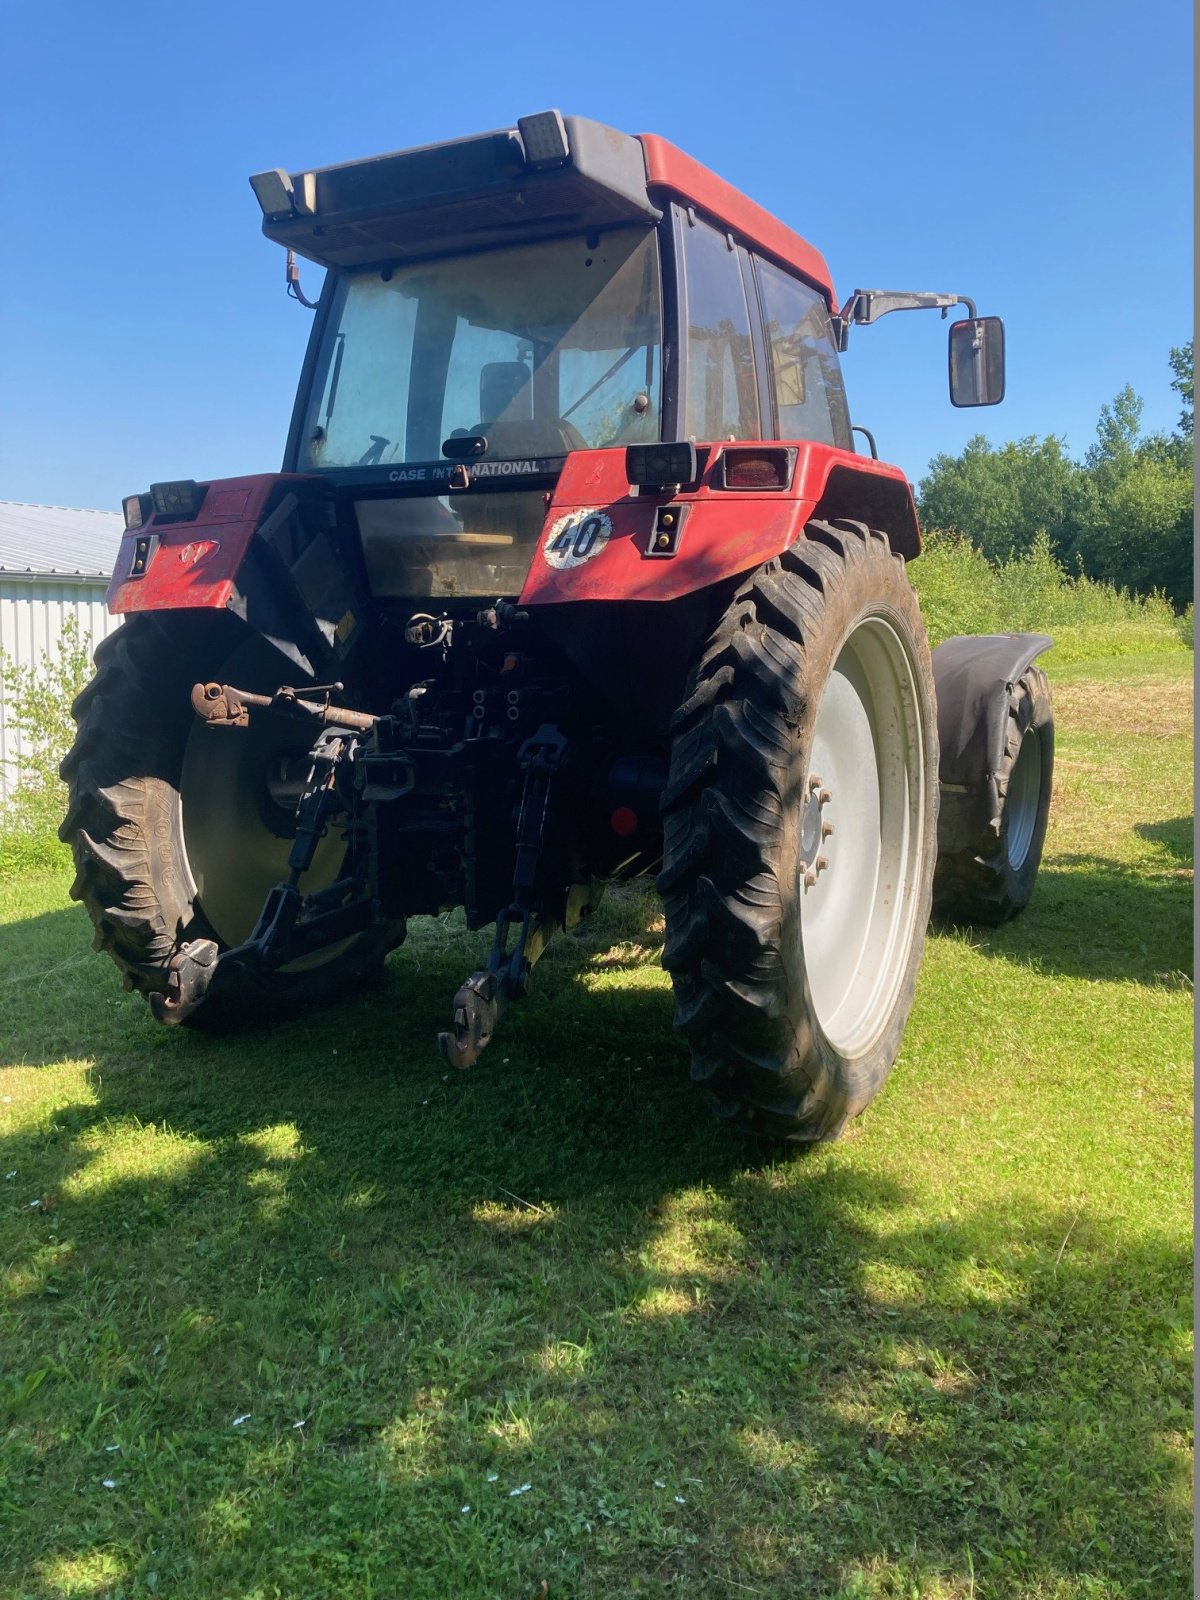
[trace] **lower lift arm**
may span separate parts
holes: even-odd
[[[331,819],[345,806],[338,779],[352,759],[358,733],[368,733],[378,720],[373,716],[332,705],[330,696],[342,687],[341,683],[307,691],[324,695],[323,701],[300,699],[292,688],[281,688],[271,697],[212,682],[194,685],[191,697],[193,709],[210,726],[230,728],[247,727],[251,708],[279,713],[321,728],[309,753],[309,771],[297,805],[295,835],[288,857],[288,877],[269,892],[252,933],[242,945],[221,952],[213,939],[199,939],[183,944],[172,961],[167,991],[150,995],[151,1010],[159,1021],[173,1025],[183,1022],[215,993],[242,973],[275,969],[316,949],[362,932],[374,918],[375,902],[349,877],[305,897],[298,886]]]

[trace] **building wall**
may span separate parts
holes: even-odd
[[[82,637],[89,640],[92,650],[119,625],[120,619],[109,615],[105,607],[106,579],[89,582],[73,577],[21,580],[0,572],[0,653],[20,666],[38,668],[43,654],[54,655],[64,622],[70,615],[76,619]],[[16,730],[7,726],[4,690],[0,682],[0,800],[7,795],[16,777],[15,760],[21,752],[21,740]]]

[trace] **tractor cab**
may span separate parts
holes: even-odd
[[[296,471],[344,475],[352,492],[369,582],[376,595],[514,595],[520,591],[544,517],[544,485],[553,483],[568,452],[659,439],[662,401],[662,294],[657,233],[651,228],[623,227],[418,262],[355,269],[334,274],[296,439]]]
[[[475,597],[519,594],[544,523],[547,501],[569,453],[672,440],[707,443],[801,437],[850,452],[851,429],[839,367],[830,278],[820,254],[760,208],[661,139],[631,137],[586,120],[548,111],[497,133],[313,172],[259,174],[254,180],[268,237],[328,268],[289,436],[286,470],[331,479],[352,510],[374,597]]]

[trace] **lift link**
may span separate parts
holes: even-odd
[[[348,900],[355,887],[353,879],[343,879],[306,899],[299,887],[299,879],[308,870],[331,817],[345,806],[337,785],[340,773],[351,765],[358,741],[341,731],[326,729],[320,733],[310,755],[311,766],[296,811],[296,834],[288,857],[289,877],[269,892],[251,936],[241,945],[221,953],[215,941],[204,939],[183,944],[171,962],[166,991],[149,996],[155,1019],[172,1026],[183,1022],[219,989],[248,974],[276,969],[319,945],[334,942],[369,925],[375,905],[367,896]]]
[[[545,723],[520,748],[518,760],[525,774],[517,831],[512,903],[499,914],[487,970],[473,972],[453,998],[453,1030],[440,1032],[438,1042],[444,1061],[460,1070],[473,1066],[491,1040],[496,1025],[508,1002],[520,998],[526,991],[529,972],[546,947],[556,921],[532,906],[549,810],[552,781],[567,757],[567,740],[555,726]],[[511,926],[520,926],[513,949],[508,951],[508,933]]]
[[[305,688],[308,695],[324,693],[323,702],[300,698],[297,689],[282,686],[271,697],[212,682],[195,684],[191,692],[191,704],[198,718],[213,726],[244,727],[248,725],[251,707],[305,719],[314,718],[325,725],[360,732],[371,732],[379,719],[373,715],[332,705],[329,696],[345,687],[341,683]]]

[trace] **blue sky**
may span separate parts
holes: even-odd
[[[0,499],[109,508],[153,480],[271,470],[279,463],[310,316],[283,295],[283,252],[263,239],[248,173],[325,164],[496,127],[549,106],[667,137],[767,206],[825,252],[841,297],[856,286],[963,291],[1007,322],[1009,398],[995,410],[953,411],[945,394],[945,327],[934,313],[897,315],[854,333],[845,366],[853,418],[875,430],[882,454],[918,480],[935,452],[957,452],[976,430],[995,441],[1056,431],[1081,455],[1093,436],[1099,406],[1129,381],[1145,399],[1145,425],[1170,429],[1179,415],[1166,355],[1192,333],[1191,8],[1182,0],[1103,0],[1042,4],[814,7],[805,0],[754,5],[553,4],[360,7],[316,5],[69,3],[8,8],[0,73],[0,206]],[[304,287],[315,294],[321,273],[309,267]]]

